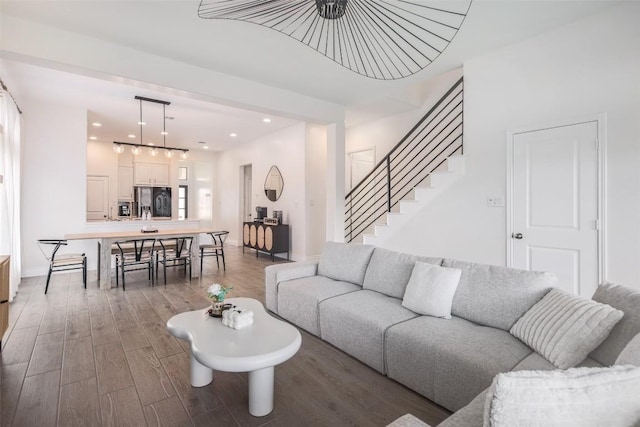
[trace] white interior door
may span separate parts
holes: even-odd
[[[372,170],[375,165],[375,148],[349,153],[350,163],[350,188],[352,188],[356,185]]]
[[[252,222],[252,204],[252,165],[244,165],[243,168],[243,180],[242,184],[243,188],[243,210],[244,212],[243,217],[245,222]]]
[[[87,220],[103,220],[109,217],[109,178],[106,176],[87,176]]]
[[[514,134],[512,138],[512,232],[511,236],[512,266],[516,268],[554,272],[558,277],[560,287],[567,291],[590,298],[599,282],[598,233],[599,222],[598,187],[598,130],[597,121],[590,122]]]

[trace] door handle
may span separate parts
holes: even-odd
[[[523,234],[521,233],[512,233],[512,238],[517,239],[519,240],[523,238]]]

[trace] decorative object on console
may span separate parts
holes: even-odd
[[[384,80],[400,79],[416,73],[432,63],[448,46],[462,25],[472,1],[442,2],[433,5],[420,1],[398,0],[315,0],[315,7],[310,0],[238,0],[231,2],[224,0],[202,0],[198,10],[198,17],[206,19],[229,19],[250,22],[267,27],[296,39],[351,71],[370,78]]]
[[[139,101],[139,119],[138,123],[140,127],[140,143],[134,143],[113,141],[113,149],[116,153],[120,154],[124,152],[124,146],[130,146],[133,154],[137,155],[141,153],[143,148],[149,148],[149,152],[153,156],[157,155],[159,149],[164,150],[165,156],[169,158],[173,157],[173,151],[180,151],[182,160],[188,158],[188,149],[182,148],[170,147],[166,146],[166,135],[168,134],[166,130],[166,107],[171,102],[139,96],[133,98]],[[145,145],[143,142],[143,126],[146,124],[143,120],[143,101],[162,104],[163,122],[163,129],[161,133],[163,140],[163,147],[157,147],[150,143]]]
[[[272,218],[266,217],[264,218],[263,219],[263,223],[266,225],[278,225],[279,223],[279,222],[278,218]]]
[[[210,315],[214,317],[221,317],[224,309],[224,300],[226,296],[233,288],[233,286],[226,286],[215,283],[210,286],[207,290],[207,294],[212,303],[210,311]]]
[[[241,307],[234,306],[229,309],[223,311],[222,316],[222,323],[223,325],[233,329],[241,329],[254,323],[253,311],[245,309]]]
[[[256,206],[256,216],[254,220],[256,222],[262,222],[265,217],[267,217],[267,207]]]

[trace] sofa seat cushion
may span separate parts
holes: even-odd
[[[366,270],[375,247],[370,245],[330,242],[326,242],[318,265],[318,274],[324,276],[340,281],[344,281],[362,286]]]
[[[325,340],[380,372],[385,373],[384,352],[384,338],[386,330],[393,325],[417,317],[415,313],[401,306],[401,300],[387,296],[377,292],[366,290],[362,290],[326,300],[320,303],[320,326],[321,338]]]
[[[462,276],[455,295],[452,308],[452,314],[482,325],[490,326],[508,331],[523,314],[546,294],[557,282],[556,276],[552,273],[538,272],[495,266],[445,259],[442,266],[452,268],[458,268],[462,270]]]
[[[487,390],[485,389],[468,404],[453,414],[441,423],[436,426],[438,427],[483,427],[484,412]]]
[[[423,262],[440,266],[443,260],[442,258],[435,258],[412,255],[381,248],[375,248],[364,277],[363,288],[379,292],[389,296],[402,299],[416,262]]]
[[[388,376],[394,379],[450,410],[455,411],[469,403],[476,395],[489,386],[497,373],[509,371],[531,353],[531,349],[507,332],[499,329],[482,326],[460,318],[444,319],[427,316],[422,316],[394,326],[387,331],[385,349]]]
[[[333,297],[362,289],[354,284],[340,281],[336,281],[323,276],[313,276],[281,282],[278,287],[277,302],[279,315],[311,333],[318,336],[320,335],[318,306],[320,302]]]
[[[515,366],[511,371],[530,370],[552,370],[557,369],[552,363],[547,360],[542,356],[536,352],[532,352]],[[602,367],[602,365],[596,361],[589,358],[587,358],[578,364],[578,367]]]
[[[624,316],[612,330],[609,335],[601,345],[591,352],[590,357],[607,366],[614,364],[617,358],[623,349],[631,340],[635,336],[640,333],[640,291],[611,283],[607,281],[598,287],[592,298],[595,301],[609,305],[624,312]]]

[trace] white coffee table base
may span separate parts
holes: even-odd
[[[265,368],[249,372],[249,413],[254,416],[258,417],[265,416],[272,412],[273,408],[274,382],[274,366]]]
[[[209,384],[213,381],[213,370],[197,361],[193,354],[191,354],[191,363],[190,378],[190,382],[193,387],[203,387]]]
[[[213,381],[213,371],[232,372],[248,372],[249,414],[258,417],[265,416],[272,412],[274,407],[274,380],[275,366],[286,361],[295,355],[301,344],[301,335],[295,327],[268,314],[260,302],[249,298],[232,298],[227,300],[237,306],[252,310],[254,314],[254,323],[240,330],[235,330],[222,325],[221,320],[209,317],[204,309],[181,313],[172,317],[167,323],[167,329],[174,336],[191,341],[190,382],[193,387],[205,387]]]
[[[257,370],[248,372],[249,382],[248,386],[249,392],[249,413],[254,416],[259,417],[265,416],[273,411],[274,379],[274,367],[269,367]],[[213,369],[207,367],[198,362],[195,357],[191,354],[191,363],[190,382],[193,387],[203,387],[209,385],[213,380]]]

